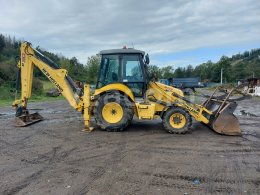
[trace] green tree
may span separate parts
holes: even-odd
[[[217,83],[218,81],[219,83],[220,79],[221,68],[223,71],[223,83],[224,81],[231,82],[234,78],[234,77],[231,70],[231,63],[229,58],[225,56],[222,56],[220,60],[217,64],[216,69],[217,70],[219,71],[219,76],[218,78],[220,78],[216,80]]]
[[[148,65],[148,72],[150,79],[158,80],[158,79],[162,78],[162,74],[160,68],[158,66],[154,65]]]
[[[232,68],[232,70],[234,78],[239,79],[246,79],[246,78],[251,76],[252,71],[249,71],[251,70],[247,68],[245,63],[243,62],[238,62],[240,63],[236,63]]]
[[[175,69],[174,76],[176,78],[181,78],[185,77],[185,68],[177,67],[179,68]]]
[[[192,66],[193,65],[188,65],[185,72],[185,77],[187,77],[188,78],[193,76],[193,72],[194,70]]]
[[[165,66],[167,67],[162,67],[160,71],[161,71],[161,77],[165,79],[172,78],[174,75],[174,70],[172,66]]]
[[[200,77],[200,80],[203,81],[208,80],[212,80],[212,70],[214,65],[215,64],[210,61],[207,62],[202,64],[195,67],[193,71],[193,76],[196,77]]]
[[[5,40],[3,35],[1,33],[0,36],[0,53],[2,51],[5,46]]]
[[[94,84],[97,82],[98,74],[99,69],[101,60],[99,55],[94,55],[90,57],[88,57],[86,68],[87,70],[87,83]]]

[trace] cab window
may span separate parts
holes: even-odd
[[[143,82],[143,76],[141,67],[140,60],[138,55],[124,55],[123,60],[123,82]]]
[[[101,62],[100,76],[98,80],[97,87],[98,88],[100,88],[110,83],[120,82],[119,81],[119,56],[117,55],[104,55]]]
[[[132,91],[135,97],[141,97],[143,96],[144,86],[144,80],[143,73],[140,62],[140,56],[138,55],[125,54],[123,57],[122,62],[122,69],[123,73],[122,75],[123,83],[129,87]]]

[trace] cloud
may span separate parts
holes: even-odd
[[[17,37],[32,42],[35,46],[39,45],[47,50],[63,54],[69,57],[76,56],[81,62],[85,63],[88,56],[97,53],[103,49],[118,48],[124,45],[132,46],[133,43],[135,48],[142,49],[152,54],[167,54],[206,47],[222,46],[236,44],[241,44],[251,42],[260,42],[260,1],[248,0],[221,0],[217,1],[205,0],[188,1],[178,0],[177,1],[167,0],[156,1],[148,0],[139,1],[135,0],[127,1],[114,0],[88,1],[58,0],[54,1],[50,0],[41,1],[17,0],[0,0],[1,5],[0,20],[0,33],[13,35]]]

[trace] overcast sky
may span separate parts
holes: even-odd
[[[192,1],[180,0],[83,0],[44,0],[40,1],[26,0],[0,0],[0,33],[13,36],[30,42],[34,45],[56,53],[61,53],[68,57],[76,56],[80,61],[85,64],[88,56],[95,54],[104,49],[119,48],[125,45],[139,49],[144,50],[149,53],[152,63],[161,66],[171,65],[176,66],[183,66],[189,64],[195,65],[210,60],[216,61],[223,55],[231,55],[249,49],[256,48],[260,48],[260,0],[196,0]]]

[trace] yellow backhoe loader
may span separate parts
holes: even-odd
[[[149,78],[148,74],[149,56],[143,51],[129,48],[106,50],[100,52],[101,60],[99,75],[95,90],[91,95],[89,85],[85,84],[83,89],[78,87],[68,74],[67,70],[63,69],[48,58],[32,47],[31,43],[25,42],[21,44],[21,50],[20,59],[18,63],[18,80],[21,86],[21,98],[14,101],[13,105],[16,109],[16,126],[26,126],[44,119],[38,113],[30,114],[27,108],[28,100],[31,96],[34,66],[39,68],[45,75],[57,88],[60,92],[67,100],[72,107],[83,114],[84,122],[84,128],[87,132],[92,130],[89,121],[94,116],[97,125],[102,129],[109,131],[123,131],[131,122],[134,115],[141,120],[152,120],[156,118],[161,118],[166,132],[179,134],[186,133],[192,125],[192,118],[209,126],[217,133],[229,135],[238,135],[241,133],[239,124],[237,119],[233,114],[237,104],[233,101],[229,101],[230,92],[222,99],[216,98],[213,93],[202,105],[196,104],[189,101],[185,98],[181,90],[156,82]]]

